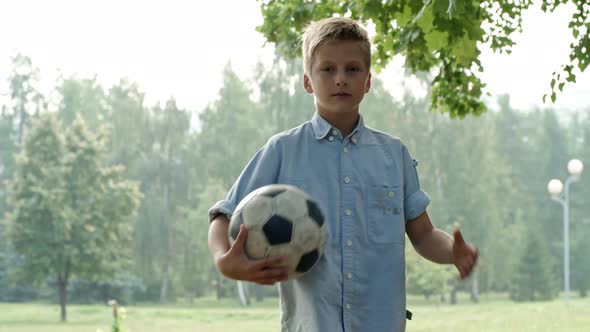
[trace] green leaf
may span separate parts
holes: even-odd
[[[414,14],[409,6],[405,5],[403,12],[399,12],[393,15],[394,18],[399,26],[402,27],[407,26],[414,18]]]
[[[472,40],[468,38],[467,34],[465,34],[452,46],[451,53],[457,57],[457,61],[463,66],[469,68],[473,60],[477,58],[476,41]]]
[[[446,32],[441,32],[437,30],[435,30],[425,35],[424,39],[425,39],[428,47],[431,52],[442,49],[443,48],[448,44],[448,33]]]
[[[423,12],[421,17],[417,20],[416,24],[420,27],[425,34],[429,33],[433,28],[433,22],[434,18],[432,6],[433,5],[429,5]]]

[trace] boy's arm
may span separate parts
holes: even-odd
[[[247,237],[247,231],[244,225],[241,226],[240,231],[232,247],[229,245],[228,234],[229,220],[225,214],[220,214],[210,223],[208,237],[208,244],[216,267],[222,274],[229,278],[237,280],[243,280],[265,285],[270,285],[287,279],[288,269],[279,265],[284,261],[284,257],[273,258],[257,260],[252,260],[247,257],[244,251],[245,242]]]
[[[415,219],[408,221],[406,228],[406,232],[415,250],[422,256],[434,262],[442,264],[454,264],[460,273],[462,280],[470,275],[476,263],[478,256],[478,249],[474,246],[465,242],[459,230],[454,231],[454,238],[445,232],[434,227],[426,211]]]

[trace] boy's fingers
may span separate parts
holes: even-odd
[[[257,283],[263,285],[273,285],[278,282],[281,282],[287,280],[284,278],[271,278],[267,279],[262,279],[255,281]]]
[[[278,268],[274,269],[270,269],[258,271],[256,274],[255,279],[260,280],[281,280],[287,277],[288,271],[284,268]]]
[[[255,268],[258,270],[272,267],[273,266],[278,265],[284,262],[285,258],[283,257],[272,257],[274,258],[269,258],[260,260],[255,264]]]
[[[247,236],[247,229],[244,224],[240,225],[240,230],[236,239],[234,243],[230,249],[230,251],[236,251],[241,252],[245,244],[245,243]]]

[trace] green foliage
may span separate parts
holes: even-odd
[[[590,255],[587,254],[590,252],[590,241],[587,240],[590,234],[590,230],[584,229],[581,234],[575,234],[579,236],[580,240],[572,246],[571,262],[575,263],[571,266],[572,282],[572,289],[577,289],[582,297],[586,297],[590,288]],[[588,223],[584,226],[588,227]]]
[[[42,94],[38,90],[40,70],[32,64],[31,58],[19,53],[12,57],[12,71],[8,78],[10,103],[2,106],[2,118],[6,117],[15,123],[18,129],[15,134],[17,146],[22,143],[27,127],[29,126],[31,117],[46,109],[46,102]]]
[[[73,77],[63,80],[57,88],[57,91],[62,97],[58,106],[59,111],[58,114],[59,118],[66,127],[73,123],[77,115],[81,115],[90,129],[97,129],[106,122],[104,118],[106,113],[105,104],[105,92],[98,82],[96,78],[88,79],[80,79]]]
[[[33,281],[42,282],[50,275],[60,280],[60,286],[65,286],[72,275],[92,278],[112,274],[128,262],[131,233],[130,217],[136,212],[140,197],[137,184],[121,178],[122,166],[103,167],[104,136],[91,134],[82,119],[78,117],[70,128],[64,131],[54,114],[43,114],[34,123],[30,133],[25,138],[23,150],[17,156],[16,172],[12,180],[8,182],[11,234],[15,250],[24,258],[22,269],[23,276]]]
[[[554,277],[552,274],[552,264],[546,243],[541,233],[537,232],[530,232],[525,239],[525,247],[521,254],[518,266],[515,272],[512,286],[510,290],[510,298],[516,301],[545,301],[553,299],[557,294]]]
[[[228,66],[224,72],[224,84],[217,99],[199,114],[199,121],[191,126],[191,112],[177,107],[173,99],[161,105],[145,106],[139,85],[123,80],[113,87],[104,88],[93,79],[71,78],[60,82],[58,90],[63,96],[56,115],[67,127],[44,118],[45,124],[30,132],[31,142],[25,144],[17,167],[12,156],[21,147],[17,145],[18,121],[7,112],[0,125],[0,154],[4,171],[0,177],[15,179],[21,194],[17,211],[14,199],[9,202],[10,216],[0,223],[0,293],[11,299],[37,297],[40,289],[53,297],[58,293],[28,286],[22,276],[13,275],[32,256],[34,268],[60,267],[49,262],[61,251],[81,263],[71,273],[72,300],[79,302],[103,301],[106,293],[125,301],[183,301],[216,293],[220,297],[234,297],[235,282],[219,276],[212,263],[206,244],[208,207],[222,198],[254,152],[273,134],[308,120],[314,111],[313,98],[301,88],[301,60],[276,60],[269,69],[259,65],[251,82],[242,81]],[[479,246],[481,253],[476,276],[481,292],[507,292],[516,276],[522,250],[531,231],[542,233],[549,251],[544,260],[562,262],[561,209],[548,198],[546,183],[551,178],[565,178],[567,161],[573,157],[590,161],[590,118],[584,113],[566,123],[553,111],[530,110],[525,112],[511,109],[509,97],[499,98],[497,110],[478,117],[453,122],[448,113],[428,112],[428,100],[413,97],[408,87],[403,101],[395,101],[379,80],[374,77],[371,90],[361,106],[365,124],[401,138],[418,161],[421,185],[432,198],[428,211],[437,227],[450,231],[454,222],[459,221],[466,238]],[[590,279],[585,271],[589,218],[587,198],[590,193],[590,172],[584,172],[579,182],[572,186],[571,199],[572,259],[572,288],[582,292]],[[413,254],[408,256],[408,293],[439,294],[449,291],[450,285],[442,283],[447,270]],[[126,205],[122,189],[114,185],[107,196],[99,183],[116,183],[125,177],[141,183],[141,204],[137,213],[120,221],[119,204]],[[32,237],[9,243],[7,225],[14,232],[17,212],[22,213],[20,225]],[[133,250],[112,248],[111,233],[100,227],[114,227],[115,223],[125,230],[115,234],[118,244],[132,246]],[[59,276],[41,273],[25,273],[39,284],[55,281]],[[88,261],[100,256],[108,264],[96,263],[105,273],[94,273]],[[111,258],[133,258],[133,265],[113,264]],[[561,265],[551,264],[551,275],[561,275]],[[421,29],[430,29],[425,19],[420,21]],[[83,129],[76,117],[83,118],[88,127]],[[450,278],[454,285],[456,274],[450,267]],[[400,19],[410,20],[412,11],[406,8],[407,17]],[[103,165],[125,165],[125,170]],[[21,292],[27,288],[35,290],[31,295]],[[551,292],[559,291],[559,285],[554,283]],[[33,234],[48,242],[32,240]],[[94,286],[94,292],[79,294]]]
[[[309,21],[336,16],[347,16],[375,26],[375,34],[372,41],[374,46],[372,62],[377,71],[381,70],[397,55],[405,55],[406,67],[413,72],[434,72],[436,76],[432,80],[431,109],[447,112],[452,116],[480,115],[488,109],[481,99],[485,85],[478,74],[484,70],[479,58],[481,45],[487,45],[494,51],[510,53],[513,45],[512,34],[522,30],[522,15],[532,4],[531,0],[511,1],[471,1],[437,0],[410,1],[350,0],[345,1],[259,0],[264,21],[257,29],[266,37],[267,41],[275,44],[278,52],[288,57],[301,56],[300,34]],[[559,72],[555,71],[551,86],[551,99],[555,102],[557,89],[562,91],[565,82],[575,82],[575,68],[583,72],[590,62],[590,38],[588,32],[590,9],[584,1],[560,1],[544,0],[541,7],[545,12],[554,10],[560,5],[572,3],[577,7],[569,25],[575,40],[570,46],[571,51],[568,63],[564,64]]]
[[[418,295],[422,295],[429,299],[432,296],[444,296],[449,289],[448,285],[449,281],[456,278],[456,270],[453,266],[433,264],[417,254],[410,245],[406,245],[406,286],[409,294]]]
[[[251,96],[252,91],[245,82],[241,81],[228,63],[223,73],[223,86],[219,92],[219,99],[200,113],[199,118],[201,126],[201,130],[195,138],[198,142],[200,157],[206,162],[202,167],[202,177],[220,179],[225,187],[229,188],[233,183],[253,154],[260,148],[273,132],[267,117],[268,113],[264,114],[259,106],[252,101]]]
[[[182,235],[183,239],[181,242],[186,244],[182,254],[182,266],[181,279],[186,295],[192,298],[192,296],[199,297],[206,295],[213,290],[213,286],[209,277],[209,272],[215,269],[207,244],[208,239],[208,209],[221,199],[226,196],[228,188],[224,187],[219,179],[209,179],[208,183],[198,195],[198,203],[195,209],[185,209],[185,218],[182,223],[183,229]]]
[[[315,109],[313,98],[302,88],[303,84],[303,78],[301,74],[303,70],[302,60],[294,59],[287,61],[276,58],[271,68],[264,68],[260,63],[257,69],[256,76],[256,84],[260,92],[260,99],[257,103],[261,106],[260,120],[268,122],[272,128],[269,133],[276,133],[291,128],[309,120],[312,116]]]

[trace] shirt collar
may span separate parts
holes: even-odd
[[[324,118],[320,116],[316,110],[311,121],[316,140],[320,140],[326,138],[330,134],[331,130],[335,128],[327,122]],[[353,144],[357,144],[363,131],[365,127],[362,115],[359,115],[359,120],[356,126],[353,130],[349,136],[351,137],[351,141]]]
[[[329,134],[332,127],[327,121],[320,116],[318,112],[315,112],[311,121],[312,127],[314,131],[315,136],[317,140],[320,140],[324,138]]]

